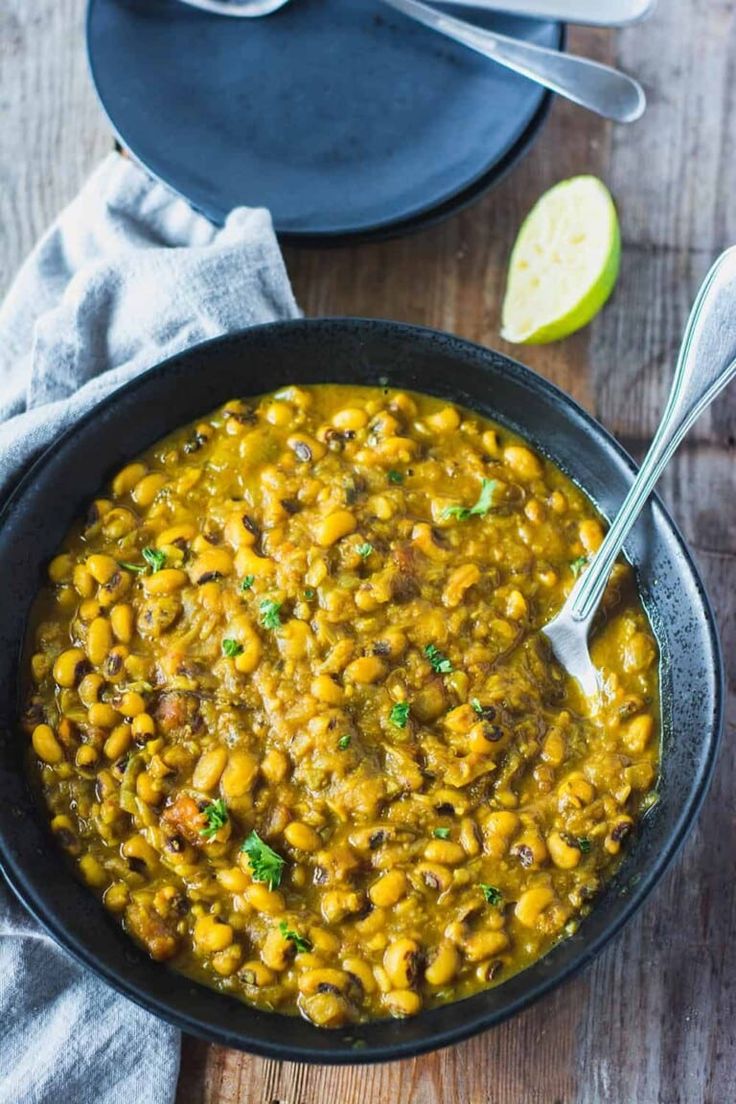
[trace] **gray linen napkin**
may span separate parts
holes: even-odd
[[[218,229],[131,162],[114,153],[105,160],[25,262],[0,310],[0,497],[8,492],[29,462],[63,430],[108,393],[157,362],[197,342],[247,325],[299,316],[267,210],[237,208]],[[179,1032],[146,1013],[82,969],[44,934],[0,881],[0,1104],[173,1104],[179,1064]]]

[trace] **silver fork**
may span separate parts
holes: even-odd
[[[588,650],[588,637],[591,625],[615,562],[630,531],[669,460],[694,422],[736,374],[736,246],[721,255],[709,272],[699,292],[690,315],[681,346],[669,399],[657,432],[636,478],[598,551],[573,588],[560,612],[542,631],[547,637],[560,664],[579,681],[586,696],[598,701],[602,686]]]

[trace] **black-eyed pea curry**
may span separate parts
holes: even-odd
[[[596,714],[554,662],[538,629],[554,615],[602,538],[602,525],[587,499],[566,476],[503,427],[433,398],[389,390],[326,385],[291,389],[251,401],[237,400],[161,442],[117,473],[49,566],[49,585],[38,599],[30,656],[31,686],[25,720],[52,829],[87,882],[150,956],[259,1007],[300,1014],[327,1028],[383,1016],[406,1016],[502,982],[574,929],[619,861],[623,845],[653,795],[658,755],[657,647],[626,565],[618,565],[607,592],[592,652],[605,677],[605,705]]]

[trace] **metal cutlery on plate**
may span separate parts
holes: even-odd
[[[632,122],[640,118],[646,107],[645,95],[640,83],[620,71],[590,60],[543,47],[471,24],[417,0],[381,0],[394,9],[497,63],[606,118],[621,122]],[[482,10],[600,26],[621,26],[643,20],[653,11],[656,0],[598,0],[593,11],[591,0],[442,0],[446,4]],[[255,18],[271,14],[287,4],[288,0],[180,0],[188,5],[214,13],[237,18]]]

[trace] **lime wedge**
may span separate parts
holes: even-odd
[[[619,270],[621,245],[618,218],[611,194],[600,180],[591,176],[580,176],[559,183],[541,197],[523,223],[512,252],[502,318],[502,337],[509,342],[524,344],[543,344],[562,339],[585,326],[601,309],[613,290]]]

